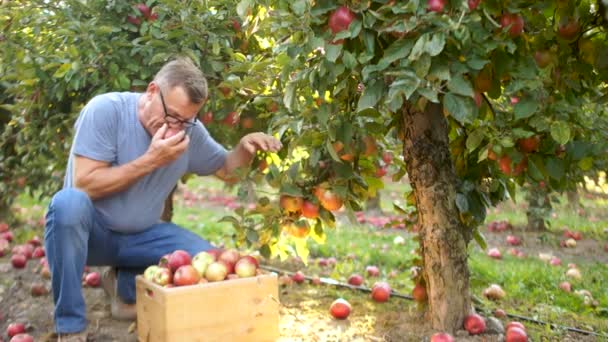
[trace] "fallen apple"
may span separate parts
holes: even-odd
[[[349,303],[349,302],[342,298],[337,298],[330,306],[330,313],[334,318],[339,319],[346,319],[349,315],[352,309],[350,304]]]
[[[18,334],[25,333],[26,329],[25,330],[25,325],[22,323],[12,323],[7,326],[7,330],[6,331],[8,336],[11,337],[12,337]]]
[[[477,314],[471,314],[467,316],[466,315],[464,322],[464,327],[470,334],[474,335],[483,333],[485,331],[486,327],[485,321],[483,317]]]
[[[97,272],[90,272],[92,273],[88,273],[85,277],[85,282],[87,286],[93,287],[97,287],[99,286],[101,282],[101,278],[99,273]]]
[[[47,295],[49,292],[48,288],[42,283],[35,283],[31,285],[30,291],[31,295],[35,297]]]
[[[520,322],[516,321],[511,321],[506,325],[505,330],[507,331],[512,328],[517,328],[521,329],[525,331],[526,329],[524,325]]]
[[[12,264],[14,268],[19,269],[25,268],[27,261],[27,259],[25,255],[21,254],[13,254],[11,257],[11,264]]]
[[[499,318],[503,318],[507,317],[507,316],[506,312],[502,309],[496,309],[493,314],[494,314],[495,317]]]
[[[565,272],[566,277],[575,279],[579,280],[582,279],[582,275],[579,269],[577,268],[570,268]]]
[[[483,296],[491,300],[500,300],[506,296],[506,292],[497,284],[491,284],[489,287],[483,290]]]
[[[296,271],[292,276],[293,281],[297,283],[302,283],[305,281],[305,277],[302,271]]]
[[[497,259],[501,259],[502,257],[500,250],[497,248],[491,248],[490,250],[489,248],[487,255],[492,258]]]
[[[359,274],[352,274],[348,279],[348,284],[356,286],[359,286],[363,284],[364,280],[363,276]]]
[[[569,248],[573,248],[576,247],[577,243],[575,239],[571,238],[570,238],[565,241],[565,246]]]
[[[551,264],[549,265],[557,266],[561,265],[561,259],[557,257],[556,258],[555,256],[551,258],[549,262]]]
[[[373,285],[372,289],[371,294],[372,299],[377,302],[387,302],[390,297],[391,292],[391,288],[389,284],[385,282],[377,282]]]
[[[454,340],[453,336],[448,333],[436,333],[432,335],[430,339],[430,342],[454,342]]]
[[[374,265],[371,265],[366,267],[366,271],[369,277],[376,277],[380,275],[380,271],[378,267]]]
[[[35,248],[32,254],[32,258],[41,258],[45,256],[45,251],[43,247],[40,246]]]
[[[25,333],[21,333],[12,337],[9,341],[10,342],[34,342],[34,338],[30,335]]]
[[[572,290],[571,282],[570,284],[568,281],[564,281],[559,284],[559,288],[564,291],[567,292],[571,292]]]
[[[506,241],[509,245],[513,246],[517,246],[521,245],[522,242],[520,238],[513,235],[509,235],[506,237]]]
[[[10,249],[10,244],[8,241],[8,240],[0,238],[0,257],[7,255]]]
[[[505,342],[527,342],[528,338],[527,337],[527,333],[523,330],[517,327],[512,327],[511,329],[507,329]]]

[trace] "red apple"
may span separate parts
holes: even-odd
[[[364,280],[363,276],[362,276],[359,274],[352,274],[348,279],[348,284],[356,286],[359,286],[363,284]]]
[[[507,316],[506,312],[502,309],[496,309],[494,312],[494,316],[498,318],[503,318],[507,317]]]
[[[37,236],[35,236],[29,240],[28,241],[27,243],[33,245],[34,247],[38,247],[42,245],[42,242],[39,236],[35,235]]]
[[[12,337],[18,334],[25,333],[26,329],[25,330],[25,325],[21,323],[12,323],[7,326],[7,333],[9,337]]]
[[[298,212],[302,210],[303,203],[304,201],[302,197],[298,197],[287,195],[281,195],[280,198],[280,206],[287,212]]]
[[[222,249],[213,249],[205,251],[210,254],[214,257],[214,261],[217,261],[219,257],[223,251]]]
[[[517,246],[521,245],[521,239],[517,237],[512,235],[508,235],[506,238],[507,243],[512,246]]]
[[[556,266],[560,266],[561,264],[561,259],[557,257],[555,257],[555,256],[551,258],[549,262],[551,264],[549,265]]]
[[[225,279],[228,274],[228,267],[225,262],[220,261],[216,261],[209,264],[205,272],[205,277],[209,282],[221,281]]]
[[[418,303],[426,302],[428,298],[425,286],[424,286],[420,283],[416,283],[412,291],[412,297],[413,297],[415,301],[420,302]]]
[[[570,284],[568,281],[564,281],[559,284],[559,288],[564,291],[567,292],[571,292],[572,290],[571,282]]]
[[[174,252],[169,255],[168,262],[168,266],[171,271],[174,272],[180,267],[186,265],[190,265],[191,263],[191,257],[189,253],[183,250],[175,250]]]
[[[310,281],[312,282],[310,283],[314,285],[318,285],[322,284],[322,282],[319,276],[313,276]]]
[[[310,219],[316,219],[319,215],[319,205],[307,200],[304,200],[304,201],[301,208],[302,212],[302,216],[303,216]]]
[[[482,0],[468,0],[468,6],[471,11],[475,10],[479,5],[481,1]]]
[[[378,267],[374,265],[371,265],[366,267],[366,271],[369,277],[376,277],[380,275],[380,271]]]
[[[567,22],[560,25],[558,29],[558,35],[562,38],[566,40],[571,40],[575,38],[578,34],[580,30],[580,27],[577,21],[572,20]]]
[[[234,126],[238,124],[240,120],[240,117],[237,112],[233,111],[229,113],[228,113],[224,119],[223,119],[222,123],[230,127]]]
[[[317,197],[322,207],[329,211],[334,211],[339,209],[342,207],[343,203],[342,199],[336,194],[332,191],[327,189],[318,188],[316,192]]]
[[[9,342],[34,342],[34,338],[30,335],[25,333],[21,333],[12,337]]]
[[[25,255],[21,254],[13,254],[11,257],[11,263],[15,269],[21,269],[25,267],[27,262],[27,259]]]
[[[528,338],[527,337],[527,333],[523,330],[517,327],[511,327],[513,328],[507,330],[506,333],[506,337],[505,342],[527,342]]]
[[[328,23],[331,30],[334,35],[340,32],[348,29],[351,23],[355,19],[355,15],[347,6],[341,6],[330,15]]]
[[[550,52],[545,50],[541,50],[543,51],[536,51],[534,55],[535,60],[539,68],[546,68],[551,62],[552,56]]]
[[[442,13],[444,9],[445,5],[445,0],[428,0],[427,8],[429,12],[430,11],[438,13]]]
[[[8,231],[0,233],[0,239],[4,239],[10,242],[12,242],[14,240],[14,236],[12,232],[13,231]]]
[[[517,142],[520,151],[526,153],[530,153],[538,151],[538,150],[540,143],[540,137],[536,136],[530,136],[532,137],[518,139]]]
[[[234,272],[234,267],[236,263],[240,258],[240,252],[235,249],[227,249],[220,254],[218,258],[218,261],[224,262],[226,264],[228,271],[229,274]]]
[[[42,283],[33,283],[31,286],[30,291],[31,295],[35,297],[47,295],[49,292],[48,288]]]
[[[351,306],[346,300],[342,298],[337,298],[330,306],[330,313],[334,318],[339,319],[346,319],[349,315],[351,311]]]
[[[208,125],[213,122],[213,112],[209,111],[208,111],[201,116],[201,121],[204,125]]]
[[[514,38],[522,34],[524,27],[524,21],[522,15],[506,13],[501,16],[500,22],[502,29],[509,27],[509,32],[510,36]]]
[[[21,254],[25,256],[28,260],[33,257],[33,252],[34,248],[32,245],[28,244],[23,244],[21,245],[17,245],[12,249],[12,253],[15,254]]]
[[[436,333],[432,335],[430,339],[430,342],[454,342],[454,340],[453,336],[447,333]]]
[[[388,165],[392,163],[393,157],[392,153],[386,151],[382,153],[382,159],[386,165]]]
[[[132,15],[128,15],[127,17],[127,21],[132,24],[136,26],[139,26],[141,24],[141,20],[138,18]]]
[[[502,258],[501,253],[498,248],[491,248],[490,250],[489,248],[487,255],[492,258],[496,259],[500,259]]]
[[[197,270],[191,265],[183,265],[178,268],[175,272],[173,279],[173,284],[176,286],[184,286],[197,284],[200,280],[200,276]]]
[[[9,225],[5,222],[0,222],[0,233],[1,233],[5,232],[9,230]]]
[[[305,277],[303,273],[304,272],[298,271],[292,275],[292,278],[294,282],[298,283],[302,283],[305,281]]]
[[[257,265],[257,260],[250,256],[245,256],[238,260],[235,266],[235,272],[239,277],[243,278],[248,277],[252,277],[256,275]]]
[[[32,258],[41,258],[45,256],[45,252],[44,247],[40,247],[42,246],[35,248],[32,254]]]
[[[474,335],[483,333],[485,331],[486,327],[485,321],[483,317],[477,314],[469,314],[471,315],[466,316],[464,322],[464,326],[465,328],[470,334]]]
[[[515,327],[521,329],[525,331],[526,330],[525,326],[521,323],[517,321],[511,321],[513,322],[510,322],[506,325],[505,330],[507,331],[510,329]]]
[[[147,19],[149,19],[151,14],[151,9],[144,3],[140,3],[134,6],[141,12],[141,14]]]
[[[99,273],[97,272],[91,272],[86,275],[85,280],[86,285],[92,287],[97,287],[99,286],[101,282],[101,278]]]
[[[385,282],[377,282],[373,285],[372,289],[371,294],[372,299],[377,302],[387,302],[390,297],[391,292],[391,288],[389,284]]]

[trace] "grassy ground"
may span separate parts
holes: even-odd
[[[585,211],[584,215],[568,210],[564,199],[555,208],[556,215],[551,219],[548,232],[531,234],[521,231],[526,223],[525,206],[521,201],[505,203],[489,213],[488,222],[495,220],[509,220],[516,228],[511,234],[525,236],[525,243],[521,248],[529,256],[523,259],[507,254],[508,247],[504,241],[506,234],[494,234],[484,231],[489,245],[500,248],[503,253],[503,260],[490,259],[474,242],[470,248],[471,291],[475,299],[476,305],[488,314],[498,307],[510,313],[559,324],[608,334],[608,292],[605,285],[608,280],[608,253],[601,251],[601,246],[608,241],[608,233],[604,231],[608,224],[607,200],[582,197],[582,205]],[[377,265],[382,272],[379,278],[366,278],[366,285],[370,286],[379,279],[387,279],[396,292],[409,294],[414,285],[411,279],[410,269],[415,256],[413,251],[417,246],[414,236],[403,229],[381,229],[368,225],[354,224],[343,218],[335,229],[327,232],[327,242],[321,246],[310,242],[311,261],[307,266],[293,261],[275,264],[291,270],[300,269],[309,275],[320,274],[344,281],[353,273],[364,274],[366,265]],[[209,200],[187,203],[181,195],[177,197],[174,221],[200,234],[218,245],[233,246],[231,235],[235,232],[229,224],[217,222],[220,218],[230,212],[226,207],[217,201],[217,197],[234,196],[236,190],[229,192],[224,191],[221,183],[210,179],[194,180],[188,182],[189,191],[200,194]],[[46,204],[22,195],[18,202],[22,218],[33,230],[25,230],[20,234],[27,235],[40,228],[39,218],[43,215]],[[583,232],[586,244],[581,244],[577,250],[564,250],[559,247],[562,231],[566,228]],[[382,192],[382,208],[386,214],[391,214],[392,201],[399,202],[405,185],[393,184]],[[563,332],[540,325],[529,325],[531,336],[534,340],[559,340]],[[508,295],[499,302],[489,301],[480,294],[489,284],[499,284]],[[540,252],[550,253],[562,257],[562,266],[551,266],[537,257]],[[580,280],[567,279],[565,273],[569,262],[575,262],[583,275]],[[335,268],[327,269],[315,264],[316,259],[334,257],[339,261]],[[559,289],[558,283],[569,280],[573,287],[573,292],[568,293]],[[586,289],[591,295],[590,300],[574,292]],[[208,199],[215,198],[215,202]]]

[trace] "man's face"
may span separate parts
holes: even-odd
[[[183,130],[187,131],[196,124],[196,118],[199,111],[203,104],[195,104],[191,103],[186,92],[182,87],[168,88],[162,88],[153,82],[148,88],[146,94],[148,97],[149,103],[147,108],[149,113],[147,123],[148,124],[144,124],[151,135],[154,135],[165,122],[168,126],[167,132],[163,138],[168,138]]]

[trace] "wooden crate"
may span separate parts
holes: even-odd
[[[183,287],[165,288],[151,282],[140,276],[136,276],[136,299],[138,340],[144,342],[245,341],[276,341],[279,336],[279,320],[278,283],[276,274],[265,274],[254,277],[230,280]]]

